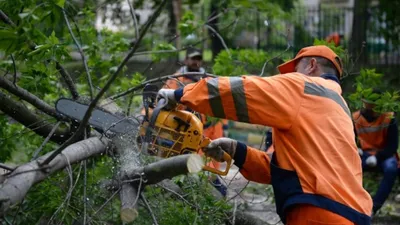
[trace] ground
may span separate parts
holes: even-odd
[[[226,177],[222,177],[229,186],[227,199],[233,198],[231,202],[236,202],[237,207],[259,218],[264,221],[266,225],[283,225],[275,211],[275,206],[273,203],[273,193],[271,187],[268,185],[264,185],[251,182],[248,184],[246,189],[240,192],[246,185],[248,182],[238,171],[237,166],[232,166],[229,173]],[[389,215],[379,215],[373,219],[373,225],[400,225],[400,204],[390,201],[387,203],[396,209]]]

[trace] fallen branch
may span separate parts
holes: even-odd
[[[28,91],[18,86],[13,84],[12,82],[1,76],[0,77],[0,87],[4,89],[22,99],[36,107],[36,108],[53,117],[57,119],[63,119],[64,117],[56,112],[56,110],[45,102],[36,96],[32,94]]]
[[[13,100],[2,92],[0,92],[0,110],[2,111],[12,118],[33,131],[37,134],[43,137],[47,137],[51,132],[53,128],[53,125],[49,124],[44,121],[38,116],[32,112],[28,109],[22,104]],[[55,131],[54,135],[49,139],[55,142],[60,143],[68,139],[70,135],[69,131],[65,129],[60,129],[60,128]]]
[[[191,173],[196,173],[201,171],[203,166],[204,166],[204,162],[200,155],[196,154],[188,154],[176,156],[158,161],[132,171],[128,171],[122,176],[128,179],[134,179],[142,176],[146,185],[149,185],[158,183],[165,179],[170,179],[176,176]]]
[[[105,85],[99,92],[89,105],[87,110],[82,121],[79,126],[76,132],[65,142],[44,161],[42,165],[44,165],[50,162],[64,149],[69,145],[75,142],[77,138],[81,135],[85,128],[94,108],[96,107],[97,103],[103,95],[108,89],[117,77],[130,58],[133,56],[139,46],[140,43],[149,28],[154,22],[156,18],[157,18],[166,2],[166,0],[164,0],[159,6],[156,11],[149,20],[141,32],[139,38],[135,43],[135,44],[131,50],[124,59],[118,67],[116,71],[110,78]]]
[[[48,157],[52,152],[49,153],[35,160],[18,167],[9,175],[3,183],[0,189],[0,199],[3,199],[0,205],[0,216],[4,215],[10,207],[22,200],[33,185],[45,179],[50,175],[66,167],[70,164],[73,164],[99,154],[105,152],[110,142],[106,139],[99,140],[101,139],[94,137],[76,143],[69,146],[51,162],[45,170],[40,168],[40,162]]]

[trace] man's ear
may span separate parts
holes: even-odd
[[[310,63],[309,61],[310,71],[312,73],[316,72],[317,69],[318,71],[318,64],[316,59],[315,58],[311,58]]]

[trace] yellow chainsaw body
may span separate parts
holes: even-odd
[[[158,115],[151,133],[151,141],[148,147],[148,151],[150,154],[159,156],[165,158],[177,155],[189,153],[197,152],[200,147],[204,145],[205,147],[209,142],[209,140],[203,137],[203,125],[198,117],[188,111],[178,110],[173,110],[169,111],[165,110],[161,110]],[[141,125],[140,134],[144,136],[149,123],[145,122]]]
[[[190,112],[182,110],[178,110],[160,110],[154,124],[151,128],[152,129],[150,140],[147,147],[147,152],[151,155],[167,158],[183,154],[197,153],[202,148],[206,147],[211,141],[209,138],[203,136],[203,125],[200,119],[194,114]],[[223,159],[227,164],[225,171],[218,170],[209,166],[204,166],[203,170],[209,171],[216,174],[223,175],[227,175],[229,171],[232,160],[228,153],[224,153]],[[149,122],[144,122],[140,128],[140,136],[144,137],[146,135],[146,131],[149,125]],[[149,117],[152,117],[152,110],[149,109]]]

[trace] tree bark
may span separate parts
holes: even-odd
[[[13,100],[4,94],[4,93],[0,92],[0,110],[2,111],[12,118],[33,131],[37,134],[46,138],[53,128],[53,125],[49,124],[40,117],[35,114],[28,109],[20,103]],[[70,135],[69,131],[65,129],[58,128],[54,133],[50,139],[55,142],[60,143],[68,139]]]
[[[181,17],[182,15],[182,4],[181,0],[172,0],[172,3],[173,13],[175,17],[175,29],[177,37],[176,40],[176,48],[179,49],[181,48],[181,38],[179,29],[177,28]]]
[[[222,44],[220,39],[214,33],[214,32],[209,29],[208,31],[209,37],[210,35],[211,42],[212,58],[214,59],[224,48]],[[209,17],[211,18],[217,15],[218,15],[219,12],[221,7],[220,6],[221,2],[219,1],[211,1],[210,11],[210,15]],[[214,29],[216,33],[219,33],[218,25],[219,18],[215,18],[215,19],[209,22],[208,25]]]
[[[48,157],[52,152],[48,153],[34,161],[21,165],[8,176],[2,184],[0,191],[0,216],[3,216],[10,207],[22,200],[33,185],[45,179],[52,174],[68,166],[68,165],[76,163],[101,153],[105,152],[110,142],[106,139],[99,140],[101,139],[94,137],[78,142],[67,147],[61,154],[57,155],[45,169],[39,169],[40,162]]]
[[[359,62],[365,64],[368,62],[368,55],[365,48],[363,49],[364,44],[366,41],[367,29],[369,17],[368,8],[370,0],[355,0],[353,11],[353,17],[352,34],[349,46],[350,50],[351,57],[355,60],[359,55]]]

